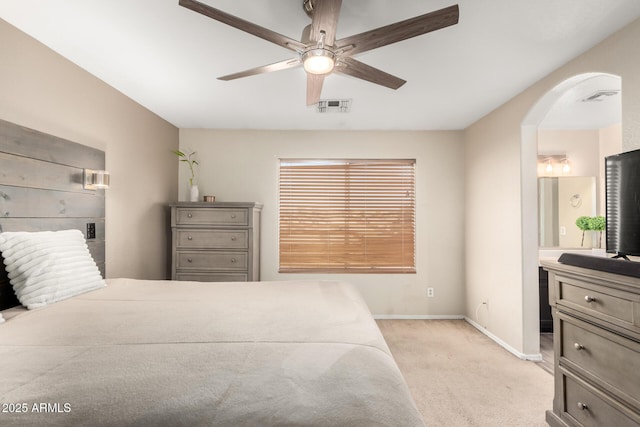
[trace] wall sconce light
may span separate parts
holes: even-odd
[[[90,190],[105,189],[109,188],[110,178],[109,172],[102,170],[84,169],[83,188]]]
[[[571,167],[568,159],[566,157],[562,162],[562,172],[566,174],[571,172]]]

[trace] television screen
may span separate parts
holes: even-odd
[[[630,255],[640,255],[640,149],[606,157],[605,164],[606,212],[606,244],[607,252],[623,257]]]

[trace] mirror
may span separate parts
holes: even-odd
[[[594,248],[593,233],[583,233],[576,225],[577,218],[583,216],[596,216],[596,180],[595,177],[538,177],[539,232],[539,248]]]

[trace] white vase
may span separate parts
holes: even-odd
[[[195,184],[191,186],[190,191],[190,200],[191,202],[195,202],[199,201],[199,189],[197,184]]]

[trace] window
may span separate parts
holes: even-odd
[[[279,236],[280,273],[306,272],[339,273],[415,273],[415,160],[307,160],[281,159],[280,164]]]

